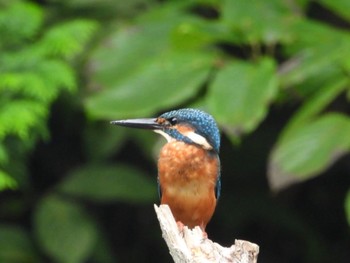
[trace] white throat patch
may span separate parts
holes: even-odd
[[[202,146],[204,149],[208,150],[212,150],[213,148],[204,137],[192,131],[188,131],[190,132],[186,132],[182,134],[187,137],[193,141],[195,143]]]
[[[164,132],[160,130],[153,130],[154,132],[162,135],[167,141],[167,142],[171,142],[176,140],[175,139],[171,137],[171,136]]]
[[[208,150],[212,150],[213,148],[204,137],[192,131],[185,131],[187,132],[183,132],[182,134],[187,137],[196,144],[200,145],[201,146],[205,149]],[[160,130],[154,130],[154,132],[155,132],[162,135],[167,141],[168,142],[172,142],[176,140],[166,133]]]

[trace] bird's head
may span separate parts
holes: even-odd
[[[111,124],[136,128],[150,129],[162,135],[170,142],[175,140],[200,146],[207,150],[212,150],[218,153],[220,146],[220,134],[216,123],[213,117],[207,113],[197,109],[185,108],[164,113],[157,118],[137,119],[133,119],[112,121]]]

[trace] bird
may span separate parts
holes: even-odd
[[[199,109],[187,108],[173,110],[162,114],[156,118],[130,119],[111,121],[111,124],[128,127],[135,128],[152,130],[166,138],[167,143],[160,150],[157,166],[158,166],[158,190],[161,204],[167,204],[179,226],[186,226],[191,229],[197,226],[201,227],[204,237],[206,234],[205,229],[208,223],[211,219],[215,210],[217,202],[220,196],[221,186],[221,171],[219,155],[220,143],[220,133],[216,122],[211,115]]]

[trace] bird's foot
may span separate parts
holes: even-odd
[[[202,234],[203,240],[206,239],[208,239],[208,235],[206,231],[205,230],[205,225],[203,222],[200,226],[201,231],[202,229]]]

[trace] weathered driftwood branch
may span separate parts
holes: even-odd
[[[259,250],[259,246],[251,242],[240,240],[235,240],[235,244],[230,247],[223,247],[207,238],[203,238],[203,233],[198,226],[191,230],[186,227],[180,232],[169,207],[166,205],[159,205],[161,206],[154,205],[162,232],[163,237],[165,240],[175,263],[207,263],[211,262],[228,263],[256,263]]]

